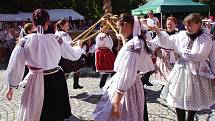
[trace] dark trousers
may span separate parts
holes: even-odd
[[[146,81],[149,81],[150,75],[154,72],[150,71],[144,74],[144,75],[141,77],[141,80],[144,87],[144,85]],[[145,102],[144,102],[144,117],[143,117],[144,118],[144,121],[149,121],[149,119],[148,119],[147,100],[146,100],[146,93],[145,93]],[[144,91],[145,92],[145,91]]]

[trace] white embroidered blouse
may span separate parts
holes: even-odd
[[[61,56],[65,58],[73,61],[79,59],[80,57],[81,48],[80,47],[74,48],[67,44],[61,39],[57,36],[53,34],[37,34],[33,33],[28,35],[21,39],[14,49],[11,55],[7,69],[7,80],[10,86],[18,86],[18,85],[22,80],[23,75],[24,73],[25,65],[31,66],[32,67],[41,68],[44,70],[48,70],[57,67],[60,60]]]
[[[95,48],[97,49],[101,47],[106,47],[110,49],[111,51],[113,46],[113,41],[110,35],[108,35],[104,33],[99,33],[96,37],[96,44]]]
[[[115,61],[114,66],[114,70],[119,77],[117,77],[118,81],[117,85],[117,89],[124,92],[128,89],[133,85],[135,81],[139,71],[144,73],[154,70],[154,67],[151,59],[149,54],[147,54],[145,50],[143,41],[141,40],[140,39],[141,45],[141,49],[139,50],[134,50],[134,47],[135,39],[130,39],[132,40],[127,41],[120,50]]]

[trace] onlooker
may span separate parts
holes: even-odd
[[[153,26],[160,27],[160,23],[158,18],[153,15],[153,11],[151,9],[149,12],[148,10],[148,15],[147,22],[148,26]]]

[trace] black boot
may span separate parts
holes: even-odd
[[[178,121],[185,121],[186,117],[185,119],[186,115],[185,117],[186,113],[185,110],[177,108],[176,107],[176,112]]]
[[[101,89],[105,84],[109,74],[102,74],[99,86]]]
[[[83,87],[84,86],[80,86],[79,83],[79,73],[81,72],[76,72],[78,73],[74,73],[74,80],[73,89],[82,89]]]
[[[187,121],[194,121],[194,118],[196,111],[188,111],[188,114]]]

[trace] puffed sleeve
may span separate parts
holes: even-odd
[[[113,41],[110,35],[108,35],[107,38],[106,45],[108,48],[112,50],[113,45]]]
[[[6,74],[7,74],[6,77],[8,83],[10,87],[15,87],[17,88],[19,83],[22,81],[22,78],[24,74],[25,64],[24,49],[22,44],[20,42],[14,49],[11,55],[7,69]]]
[[[212,39],[209,35],[207,36],[208,35],[204,36],[201,38],[200,38],[202,41],[198,43],[199,49],[199,51],[194,53],[191,52],[193,51],[186,53],[184,53],[183,56],[189,60],[191,61],[198,62],[202,62],[206,60],[208,59],[206,58],[208,58],[211,51],[212,45]]]
[[[61,37],[64,41],[66,43],[70,45],[73,43],[72,38],[68,35],[70,34],[64,33],[62,33]]]
[[[136,79],[137,73],[137,68],[138,66],[137,57],[140,55],[134,52],[126,51],[122,52],[124,53],[119,53],[118,58],[117,56],[116,62],[114,66],[115,67],[114,69],[119,76],[117,82],[118,80],[117,91],[123,92],[126,92],[127,90],[128,89],[133,85]]]
[[[72,46],[63,41],[61,37],[57,36],[56,37],[56,38],[60,45],[61,51],[61,55],[62,57],[73,61],[77,60],[81,57],[82,53],[81,47],[77,46],[72,47]]]
[[[156,40],[159,46],[160,46],[167,49],[175,49],[176,48],[175,44],[178,34],[172,35],[171,37],[165,32],[161,32],[160,35],[156,36]]]

